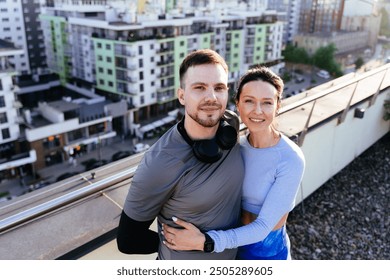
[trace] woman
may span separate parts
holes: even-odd
[[[274,121],[280,106],[284,83],[281,78],[265,67],[259,67],[250,70],[241,78],[235,97],[236,105],[242,121],[247,126],[249,133],[240,139],[241,151],[245,164],[245,176],[243,184],[242,205],[242,226],[235,229],[201,232],[191,224],[180,220],[174,217],[173,220],[184,229],[177,229],[164,225],[165,245],[174,250],[204,250],[205,240],[214,242],[214,252],[220,252],[228,248],[239,248],[237,259],[291,259],[289,238],[286,229],[287,214],[294,208],[296,196],[303,176],[305,162],[303,154],[299,147],[287,137],[281,134],[274,126]]]

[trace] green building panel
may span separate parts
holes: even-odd
[[[211,37],[213,33],[207,33],[205,34],[201,34],[199,40],[200,38],[200,48],[203,49],[207,49],[211,48]]]
[[[52,42],[50,42],[53,52],[56,65],[57,65],[57,69],[50,69],[59,75],[61,84],[65,85],[69,77],[68,74],[69,73],[68,62],[69,58],[65,55],[65,50],[67,46],[67,34],[65,31],[66,24],[67,24],[65,19],[61,17],[52,16],[44,15],[40,15],[40,19],[43,21],[48,21],[50,25],[50,30],[51,34]]]
[[[253,64],[261,64],[265,62],[265,57],[266,41],[267,37],[266,33],[267,27],[270,25],[263,24],[259,24],[257,25],[256,26],[255,36],[254,49],[254,59]]]
[[[226,33],[228,34],[230,33],[231,38],[230,43],[230,53],[228,58],[227,59],[230,73],[231,72],[240,70],[240,66],[242,63],[242,59],[241,54],[243,53],[243,49],[244,47],[242,41],[243,43],[243,34],[244,30],[236,30],[228,32]]]
[[[185,36],[181,36],[174,38],[174,50],[175,48],[174,57],[174,67],[175,79],[174,83],[175,85],[175,89],[178,89],[180,86],[180,80],[179,73],[180,65],[184,58],[188,53],[188,44],[187,37]]]
[[[96,83],[96,88],[113,93],[117,93],[116,75],[115,56],[115,43],[116,41],[98,38],[93,38],[94,49],[95,53],[95,61]]]
[[[166,13],[167,12],[168,14],[171,10],[175,9],[177,2],[177,0],[165,0]]]

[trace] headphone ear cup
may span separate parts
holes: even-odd
[[[237,142],[237,135],[238,137],[237,131],[234,127],[230,125],[225,121],[223,121],[218,129],[217,134],[217,140],[218,144],[222,149],[227,150],[233,148],[234,146]]]
[[[208,140],[194,141],[194,143],[192,147],[193,152],[196,158],[201,161],[207,163],[213,163],[217,161],[221,158],[223,154],[221,150],[215,140],[216,139],[212,139]]]

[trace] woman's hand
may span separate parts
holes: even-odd
[[[203,251],[204,246],[205,238],[204,234],[196,227],[192,224],[178,219],[176,217],[172,217],[173,221],[178,225],[182,226],[184,229],[179,229],[171,227],[165,224],[162,225],[162,232],[165,238],[164,244],[169,248],[173,250],[182,250],[186,251],[193,250],[199,250]]]

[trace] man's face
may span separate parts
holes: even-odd
[[[183,80],[183,88],[178,89],[178,97],[181,104],[185,106],[186,114],[197,123],[204,127],[212,127],[217,125],[226,108],[228,97],[228,86],[227,88],[228,75],[220,64],[206,64],[192,67],[188,69]]]

